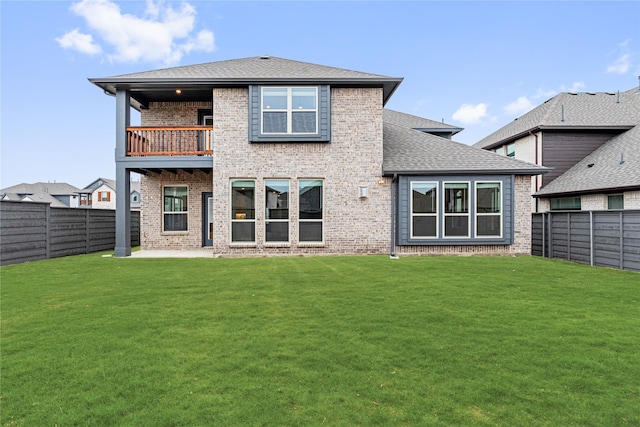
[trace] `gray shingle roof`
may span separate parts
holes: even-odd
[[[54,195],[76,195],[81,191],[78,188],[66,183],[37,182],[32,184],[24,183],[5,188],[0,191],[4,193],[31,194],[40,194],[38,193]]]
[[[559,177],[536,193],[537,196],[546,196],[568,194],[574,194],[632,188],[640,189],[640,121],[637,126],[611,139]],[[640,94],[636,95],[640,99]]]
[[[639,89],[635,88],[621,93],[606,92],[590,93],[561,93],[552,98],[510,123],[479,141],[474,146],[480,148],[489,148],[517,138],[531,131],[538,129],[601,128],[628,128],[638,123],[639,110],[636,95]]]
[[[110,77],[88,79],[93,83],[110,93],[115,93],[116,85],[140,88],[156,86],[160,84],[181,84],[204,88],[217,85],[282,83],[297,84],[333,84],[382,86],[384,90],[384,102],[390,97],[402,80],[401,78],[350,70],[269,56],[260,56],[184,66],[127,74]]]
[[[394,173],[405,174],[466,174],[470,173],[483,174],[494,174],[503,173],[529,175],[534,175],[548,172],[547,168],[542,167],[473,147],[444,138],[415,130],[389,122],[385,121],[383,127],[383,143],[384,149],[383,172],[386,176]]]
[[[427,130],[438,130],[451,131],[452,135],[457,133],[464,129],[455,126],[421,117],[400,112],[388,109],[383,109],[383,120],[386,122],[395,124],[412,129]]]

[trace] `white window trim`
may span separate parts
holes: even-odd
[[[291,187],[291,180],[287,178],[265,178],[263,181],[265,209],[264,216],[264,241],[265,245],[273,246],[282,245],[289,245],[291,240],[291,194],[292,196]],[[288,195],[288,215],[286,219],[268,219],[266,209],[267,191],[266,187],[268,181],[279,181],[286,182],[289,190]],[[274,222],[289,223],[288,229],[287,240],[285,241],[267,241],[267,223],[271,223]]]
[[[296,183],[297,191],[297,207],[296,205],[297,213],[297,224],[298,228],[297,233],[297,240],[298,246],[308,246],[306,247],[324,245],[325,241],[325,226],[324,221],[326,216],[325,209],[326,187],[326,182],[324,178],[298,178]],[[300,181],[322,181],[322,198],[321,200],[322,214],[322,219],[301,219],[299,214],[300,210]],[[317,222],[321,223],[321,228],[322,232],[320,241],[300,241],[300,224],[310,222]]]
[[[471,202],[471,196],[472,187],[470,181],[442,181],[442,194],[441,198],[442,206],[442,239],[454,240],[457,239],[467,239],[471,238],[471,209],[473,206]],[[468,209],[467,213],[446,213],[446,184],[467,184],[469,201],[468,199],[467,201],[469,209]],[[466,236],[462,235],[452,236],[446,236],[446,217],[458,217],[463,216],[467,216],[467,232]]]
[[[247,246],[251,247],[256,245],[257,224],[255,216],[256,210],[256,204],[258,199],[257,194],[257,180],[254,178],[234,178],[229,180],[229,207],[228,218],[230,219],[229,226],[229,243],[233,246]],[[254,219],[243,219],[241,220],[232,218],[233,212],[233,183],[236,181],[252,181],[254,184],[254,204],[253,208],[254,212]],[[233,241],[233,223],[248,223],[253,221],[254,225],[254,236],[252,241]]]
[[[410,225],[409,223],[410,231],[410,239],[439,239],[440,229],[439,210],[439,199],[437,193],[436,196],[437,200],[436,205],[436,213],[417,213],[417,214],[413,212],[413,192],[414,184],[435,184],[436,192],[440,192],[439,185],[438,181],[412,181],[410,184]],[[413,220],[414,216],[431,216],[436,218],[436,231],[435,236],[415,236],[413,229]]]
[[[173,234],[185,234],[189,232],[189,226],[190,222],[189,217],[189,200],[190,196],[189,191],[189,186],[185,184],[167,184],[162,186],[162,197],[161,201],[162,221],[162,233]],[[184,212],[165,212],[165,200],[164,202],[165,193],[164,192],[166,187],[185,187],[187,195],[187,210]],[[182,214],[186,215],[187,230],[165,230],[165,214]]]
[[[260,114],[261,134],[266,135],[318,135],[319,117],[319,110],[318,106],[319,102],[319,91],[317,86],[260,86]],[[287,89],[287,109],[274,109],[264,110],[264,89]],[[292,127],[292,113],[295,112],[314,112],[316,115],[315,128],[315,132],[293,132]],[[285,112],[287,115],[287,133],[277,132],[266,132],[264,128],[264,115],[265,111],[272,112]],[[315,92],[315,109],[292,109],[292,89],[313,89]]]
[[[500,181],[475,181],[474,186],[474,238],[489,239],[503,239],[503,217],[504,213],[503,200],[503,183]],[[500,220],[499,225],[500,235],[478,235],[478,217],[485,216],[496,216],[496,213],[478,213],[477,208],[478,208],[477,195],[477,188],[478,184],[494,184],[494,183],[499,185],[500,196],[499,199],[499,214]]]

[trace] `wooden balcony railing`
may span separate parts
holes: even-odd
[[[167,156],[190,155],[213,155],[213,128],[209,126],[182,126],[178,127],[127,127],[127,156]]]

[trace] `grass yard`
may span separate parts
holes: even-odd
[[[322,426],[430,426],[640,426],[640,274],[530,257],[406,257],[394,261],[385,256],[224,259],[114,259],[95,254],[1,267],[1,426]]]

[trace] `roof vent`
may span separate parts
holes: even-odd
[[[263,60],[267,60],[271,58],[270,57],[269,55],[261,55],[259,58]]]

